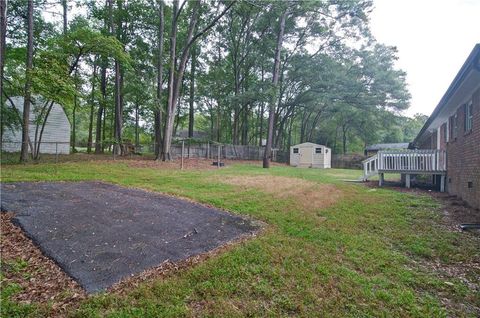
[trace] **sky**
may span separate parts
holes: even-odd
[[[371,27],[373,34],[379,42],[397,47],[399,59],[396,66],[407,72],[407,79],[408,87],[412,95],[411,106],[404,114],[411,116],[416,113],[430,115],[451,83],[476,43],[480,43],[480,0],[374,0],[374,10],[371,15]]]

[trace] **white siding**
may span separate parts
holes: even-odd
[[[60,154],[69,154],[70,150],[70,123],[62,107],[55,103],[52,108],[47,120],[43,134],[40,149],[40,153],[45,153],[54,154],[57,152]],[[6,130],[4,133],[2,143],[2,150],[9,152],[17,152],[21,150],[21,142],[22,134],[21,128],[14,131]],[[34,105],[32,102],[30,115],[29,132],[30,139],[33,143],[35,139],[35,132],[37,128],[37,124],[35,122],[36,113],[40,112],[40,109],[44,103],[43,99],[36,97]],[[23,109],[23,97],[13,97],[12,100],[21,115]],[[38,128],[38,136],[40,133],[41,123]]]

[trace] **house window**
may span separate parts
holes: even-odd
[[[472,130],[473,114],[473,104],[471,100],[469,103],[465,104],[465,110],[464,115],[465,113],[464,121],[465,119],[464,126],[464,131],[466,132],[470,132],[468,131]]]
[[[449,118],[449,139],[453,139],[453,116],[452,116],[450,117]]]
[[[450,117],[450,126],[449,124],[450,130],[450,139],[454,140],[457,136],[458,128],[458,118],[456,112],[454,115]]]
[[[315,148],[315,153],[317,154],[321,154],[322,152],[322,148]]]
[[[293,153],[295,154],[299,153],[299,148],[293,148]]]

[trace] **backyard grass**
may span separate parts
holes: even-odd
[[[262,316],[345,317],[476,317],[480,316],[479,268],[468,264],[479,264],[479,239],[469,234],[449,231],[441,225],[440,204],[428,196],[397,192],[386,188],[376,189],[342,181],[346,179],[354,180],[361,176],[361,171],[328,169],[301,169],[279,166],[266,170],[257,165],[235,165],[216,170],[175,170],[150,167],[135,168],[128,162],[97,161],[54,164],[16,165],[2,166],[2,182],[52,180],[98,180],[180,196],[263,221],[268,226],[258,237],[243,242],[192,267],[177,270],[164,277],[147,280],[134,289],[89,296],[69,311],[72,317],[158,317],[199,316],[222,317]],[[48,315],[51,304],[23,304],[12,301],[19,286],[2,286],[2,317]],[[269,191],[279,182],[295,178],[294,187],[280,189],[288,194]],[[437,268],[449,268],[461,264],[467,264],[463,278]],[[322,205],[320,191],[331,191],[322,198],[330,203]],[[24,263],[10,265],[14,270],[22,270]]]

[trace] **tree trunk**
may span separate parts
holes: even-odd
[[[27,12],[27,45],[26,68],[26,75],[24,95],[23,119],[22,134],[22,139],[21,154],[20,161],[25,162],[28,157],[29,124],[30,116],[31,83],[31,74],[33,62],[33,0],[28,0]]]
[[[4,103],[3,90],[3,81],[4,67],[6,47],[6,36],[7,18],[6,14],[7,10],[7,0],[3,0],[5,1],[0,1],[0,100],[2,107]]]
[[[163,111],[162,102],[162,90],[163,68],[163,61],[164,21],[164,8],[163,0],[158,0],[158,10],[159,22],[158,31],[157,38],[158,36],[157,69],[157,103],[156,108],[154,112],[154,123],[155,145],[155,160],[159,160],[161,152],[162,146],[162,115]]]
[[[194,126],[194,107],[195,85],[195,73],[197,54],[197,50],[195,46],[192,51],[191,61],[190,82],[190,86],[189,107],[189,117],[188,134],[188,138],[193,138]]]
[[[50,101],[48,108],[43,119],[42,126],[37,140],[38,123],[37,126],[37,130],[35,134],[35,150],[33,156],[35,160],[39,159],[40,153],[40,147],[43,135],[44,130],[46,125],[47,119],[53,107],[54,102]]]
[[[192,35],[198,20],[199,2],[194,2],[191,18],[188,28],[185,47],[182,52],[179,64],[177,70],[176,63],[176,42],[178,22],[178,0],[173,0],[172,21],[172,26],[170,46],[170,62],[169,87],[169,92],[167,108],[167,116],[164,131],[164,143],[162,151],[162,160],[171,160],[170,152],[174,121],[176,112],[177,103],[181,88],[185,69],[191,47],[195,42],[198,39],[216,24],[219,19],[234,5],[233,1],[203,29],[195,35]]]
[[[5,62],[6,42],[6,34],[7,18],[6,14],[7,8],[7,0],[3,0],[5,1],[0,1],[0,109],[4,110],[3,109],[5,102],[4,103],[3,86],[4,62]],[[0,149],[2,149],[3,137],[4,130],[3,121],[2,119],[0,130]]]
[[[119,60],[115,59],[115,69],[114,102],[115,102],[114,109],[114,136],[115,144],[113,150],[116,155],[123,155],[122,138],[122,127],[123,123],[122,104],[122,77]],[[120,42],[121,38],[121,32],[122,22],[118,21],[116,27],[116,32],[114,24],[112,22],[112,33],[116,33],[117,37]],[[121,11],[122,9],[122,0],[117,1],[118,10]],[[111,15],[114,11],[109,11]],[[110,18],[113,19],[113,16]]]
[[[95,57],[93,68],[92,78],[91,89],[90,111],[89,122],[88,138],[87,147],[87,153],[91,153],[93,138],[93,126],[94,114],[95,88],[95,84],[97,65],[97,60]]]
[[[235,58],[233,59],[234,81],[234,100],[233,105],[234,103],[233,125],[233,144],[235,145],[239,144],[239,111],[239,107],[238,96],[240,92],[240,80],[239,78],[240,76],[237,63]],[[234,56],[238,53],[234,52]]]
[[[105,128],[106,106],[106,99],[107,91],[106,93],[107,79],[106,73],[107,69],[107,61],[103,58],[101,69],[101,80],[100,84],[101,100],[99,104],[99,107],[97,115],[96,125],[95,148],[95,153],[98,154],[103,153],[104,149],[104,145],[103,142],[105,138]]]
[[[102,131],[101,149],[101,153],[104,153],[105,149],[107,145],[106,143],[107,137],[107,131],[106,127],[107,119],[107,113],[106,102],[103,110],[102,127],[101,125]],[[107,147],[110,148],[110,146]]]
[[[107,79],[107,71],[108,61],[104,58],[102,58],[101,63],[101,80],[100,84],[101,100],[99,104],[99,107],[96,120],[95,152],[97,154],[103,153],[105,148],[106,129],[105,128],[106,113]],[[109,16],[104,18],[104,32],[110,35],[112,26],[112,7],[113,5],[112,0],[108,0],[105,4],[105,9],[110,12]]]
[[[62,0],[63,14],[63,35],[66,35],[67,33],[68,18],[67,16],[68,8],[67,4],[67,0]]]
[[[273,138],[273,130],[275,110],[276,97],[276,93],[278,89],[279,70],[282,44],[283,44],[283,39],[285,27],[285,23],[288,12],[288,10],[285,10],[280,19],[280,23],[279,30],[277,38],[277,43],[275,52],[275,56],[273,72],[273,77],[272,81],[274,92],[270,100],[269,111],[269,116],[268,129],[267,142],[264,154],[263,161],[263,168],[269,168],[270,166],[271,154]]]
[[[139,140],[139,107],[138,98],[135,103],[135,144],[136,148],[139,148],[140,143]]]
[[[342,138],[343,154],[346,154],[347,152],[347,131],[348,129],[346,124],[345,123],[342,127],[342,134],[343,132]]]
[[[122,154],[122,119],[121,88],[120,90],[121,83],[120,76],[121,78],[120,71],[120,63],[117,61],[115,61],[115,106],[113,130],[113,137],[115,141],[115,146],[114,144],[113,150],[117,156]]]
[[[174,85],[176,65],[176,47],[177,25],[177,17],[179,1],[177,0],[173,0],[172,17],[172,21],[170,37],[170,64],[168,84],[168,95],[167,110],[165,126],[164,131],[164,140],[162,150],[162,158],[165,162],[171,160],[170,152],[170,148],[173,130],[174,111],[173,106],[175,102],[174,93]]]
[[[77,152],[75,145],[76,143],[76,111],[77,107],[78,99],[77,95],[75,93],[74,100],[74,104],[72,114],[72,135],[71,140],[72,148],[72,152],[75,153]]]
[[[244,102],[243,105],[242,109],[243,114],[242,123],[242,128],[241,141],[242,145],[247,145],[248,143],[249,118],[249,102]],[[249,68],[245,67],[244,72],[243,84],[243,88],[242,92],[244,93],[249,90],[248,89],[248,69]]]
[[[259,145],[260,147],[263,146],[262,140],[263,138],[263,131],[264,111],[264,107],[265,105],[263,101],[262,100],[260,105],[259,126]],[[262,62],[261,73],[261,83],[263,84],[265,80],[264,75],[265,72],[263,63]],[[264,90],[263,85],[262,86],[262,96],[264,92]]]
[[[337,153],[336,151],[337,147],[338,131],[338,127],[339,129],[338,123],[335,128],[335,134],[334,139],[332,152],[335,154]]]

